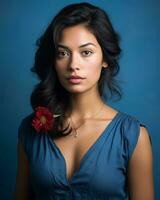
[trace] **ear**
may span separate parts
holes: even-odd
[[[103,68],[107,68],[108,66],[109,65],[105,62],[103,62],[102,66]]]

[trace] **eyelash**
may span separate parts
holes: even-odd
[[[64,53],[70,54],[66,51],[58,51],[57,55],[59,59],[60,58],[64,58],[65,57]],[[63,53],[63,55],[59,55],[62,54]]]
[[[89,52],[89,55],[85,55],[85,57],[87,57],[91,55],[92,53],[93,55],[93,52],[89,50],[84,50],[86,51],[82,51],[82,53],[85,52]]]
[[[57,54],[59,59],[62,58],[66,57],[66,54],[70,55],[69,54],[69,52],[65,51],[58,51],[58,53]],[[93,55],[93,52],[89,50],[85,50],[80,53],[85,57],[87,57],[91,55],[92,53]],[[88,53],[89,51],[89,55],[87,54],[83,55],[84,51],[86,53],[87,52]],[[64,55],[60,55],[60,54],[64,53],[62,54],[67,53]]]

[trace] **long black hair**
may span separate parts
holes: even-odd
[[[114,78],[117,74],[119,70],[119,66],[118,61],[121,50],[119,44],[119,36],[114,29],[106,12],[102,9],[89,3],[81,3],[71,4],[63,8],[53,19],[44,33],[37,41],[37,50],[35,56],[35,60],[34,65],[30,70],[37,75],[40,81],[35,87],[31,95],[31,104],[33,109],[38,106],[44,106],[49,108],[49,110],[55,114],[60,114],[60,116],[56,118],[55,124],[53,129],[51,132],[53,136],[64,135],[70,133],[71,129],[70,130],[69,125],[65,128],[63,128],[63,123],[65,119],[65,112],[68,108],[69,104],[69,92],[64,89],[60,83],[57,76],[55,68],[55,63],[57,51],[57,45],[61,34],[65,27],[70,27],[76,25],[83,24],[96,38],[102,49],[104,63],[105,61],[109,66],[106,68],[102,68],[101,74],[98,83],[98,89],[101,96],[103,95],[104,89],[107,90],[108,97],[111,97],[115,95],[121,96],[120,88]]]

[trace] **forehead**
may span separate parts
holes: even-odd
[[[64,29],[63,30],[59,39],[58,43],[63,44],[69,47],[70,47],[74,46],[72,47],[80,46],[87,43],[92,43],[96,45],[94,46],[99,46],[98,42],[96,38],[92,32],[87,29],[84,25],[75,25],[77,26],[68,27]]]

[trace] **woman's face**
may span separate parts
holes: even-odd
[[[65,28],[62,32],[62,34],[58,44],[58,51],[56,59],[56,66],[55,66],[58,77],[61,84],[66,90],[72,93],[82,93],[93,89],[97,90],[97,84],[100,77],[102,65],[107,67],[107,64],[103,62],[102,50],[96,38],[85,26],[81,25],[76,25],[76,26]]]

